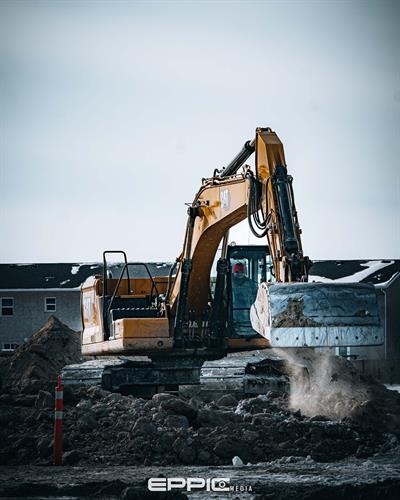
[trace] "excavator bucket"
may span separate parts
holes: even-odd
[[[357,283],[280,283],[270,284],[262,283],[259,287],[256,300],[251,309],[250,315],[253,328],[270,342],[272,347],[319,347],[364,346],[379,345],[383,343],[383,333],[379,316],[376,290],[372,285]]]

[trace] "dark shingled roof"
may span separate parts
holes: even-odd
[[[376,285],[388,283],[396,274],[400,272],[400,260],[392,259],[384,259],[382,260],[374,259],[372,260],[337,260],[315,261],[310,270],[310,281],[314,280],[318,281],[317,277],[327,278],[333,280],[349,277],[346,281],[351,281],[367,283]]]
[[[77,288],[90,276],[102,274],[103,268],[102,264],[96,263],[89,264],[69,263],[43,263],[39,264],[0,264],[0,289],[70,289]],[[171,263],[146,263],[153,277],[162,276],[167,276],[171,267]],[[141,277],[149,276],[143,266],[130,266],[129,270],[130,276]],[[122,269],[122,265],[110,265],[110,267],[113,277],[118,277]]]
[[[90,276],[102,274],[102,264],[98,263],[87,264],[71,263],[56,263],[44,264],[0,264],[0,289],[68,289],[77,288]],[[337,260],[315,261],[310,271],[310,280],[318,281],[318,277],[334,280],[354,276],[354,281],[358,281],[378,285],[390,281],[394,275],[400,272],[400,260],[389,260]],[[162,276],[167,276],[172,263],[156,263],[152,262],[147,265],[153,277]],[[143,266],[130,266],[130,276],[143,277],[148,276]],[[114,277],[119,277],[123,265],[110,265],[110,269]]]

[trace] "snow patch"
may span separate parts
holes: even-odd
[[[73,265],[71,268],[71,274],[76,275],[78,272],[81,266],[82,265]]]

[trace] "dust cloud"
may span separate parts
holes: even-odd
[[[309,416],[323,415],[331,419],[341,419],[351,416],[359,411],[360,407],[366,406],[370,400],[368,385],[361,374],[354,367],[349,361],[337,356],[319,353],[312,349],[274,349],[277,355],[286,360],[289,366],[290,382],[291,387],[289,405],[292,410],[300,410],[304,415]]]

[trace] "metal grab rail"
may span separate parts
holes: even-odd
[[[107,294],[107,267],[106,254],[119,254],[117,253],[123,254],[124,258],[125,265],[127,265],[127,256],[125,251],[117,250],[107,250],[103,252],[103,296],[104,298]],[[130,283],[129,272],[127,271],[128,285],[129,290],[130,288]]]
[[[103,252],[103,285],[102,289],[103,293],[102,295],[103,309],[102,317],[103,321],[103,330],[105,333],[105,340],[109,339],[109,329],[107,321],[107,316],[109,312],[109,308],[106,312],[105,305],[105,300],[108,292],[107,287],[107,263],[106,254],[121,254],[124,256],[124,260],[125,264],[124,269],[127,264],[127,256],[125,251],[117,250],[107,250]],[[130,279],[128,270],[127,271],[128,287],[130,290]]]
[[[124,266],[120,274],[117,284],[111,297],[109,305],[107,309],[107,314],[109,314],[114,300],[118,291],[123,276],[126,268],[128,277],[128,296],[131,290],[130,288],[130,284],[128,268],[132,265],[137,265],[144,266],[151,281],[152,285],[150,293],[150,297],[152,297],[153,288],[156,292],[156,299],[158,298],[159,292],[157,288],[156,284],[146,264],[142,262],[125,262]]]

